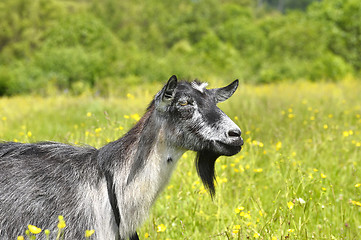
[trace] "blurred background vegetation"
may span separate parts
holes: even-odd
[[[199,78],[208,81],[224,80],[228,82],[236,78],[248,83],[267,83],[277,81],[294,81],[302,79],[314,81],[338,81],[348,76],[359,78],[361,74],[361,1],[357,0],[174,0],[128,0],[1,0],[0,5],[0,96],[33,93],[44,95],[67,92],[77,95],[87,91],[104,96],[112,94],[126,94],[126,89],[142,86],[149,86],[157,82],[164,82],[174,73],[185,79]]]

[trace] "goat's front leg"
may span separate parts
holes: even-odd
[[[130,240],[139,240],[139,238],[137,232],[135,232],[130,238]]]
[[[132,235],[131,236],[129,239],[130,240],[139,240],[139,238],[137,232],[136,232]],[[126,240],[122,238],[121,238],[120,240]]]

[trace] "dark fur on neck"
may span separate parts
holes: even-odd
[[[214,183],[216,179],[215,174],[215,163],[219,155],[213,152],[209,151],[202,151],[197,153],[196,159],[195,161],[198,174],[207,190],[208,190],[212,198],[214,197],[215,193],[215,187]]]
[[[152,117],[154,110],[154,103],[152,102],[147,109],[146,113],[133,129],[137,129],[138,135],[140,140],[137,144],[137,149],[135,157],[127,181],[128,185],[144,167],[151,151],[154,143],[156,142],[158,132],[159,132],[158,125]]]

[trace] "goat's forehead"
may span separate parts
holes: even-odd
[[[208,87],[208,83],[204,82],[200,82],[195,81],[191,82],[192,89],[193,88],[198,91],[202,93],[204,93],[204,90],[205,92],[207,85]]]
[[[209,84],[204,82],[198,82],[194,81],[192,82],[180,82],[182,83],[178,84],[177,91],[180,95],[185,94],[189,95],[198,96],[207,95],[208,91],[205,87]]]

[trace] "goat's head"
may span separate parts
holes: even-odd
[[[196,151],[197,155],[196,164],[198,173],[204,184],[213,197],[215,192],[214,185],[215,176],[214,167],[216,159],[221,155],[231,156],[239,152],[243,143],[241,136],[241,130],[226,114],[217,107],[217,103],[224,101],[231,97],[238,87],[238,80],[236,80],[226,87],[214,89],[206,89],[206,84],[197,82],[177,82],[176,76],[172,76],[164,87],[155,97],[155,107],[160,117],[165,120],[166,127],[170,136],[167,136],[171,143],[185,149]]]

